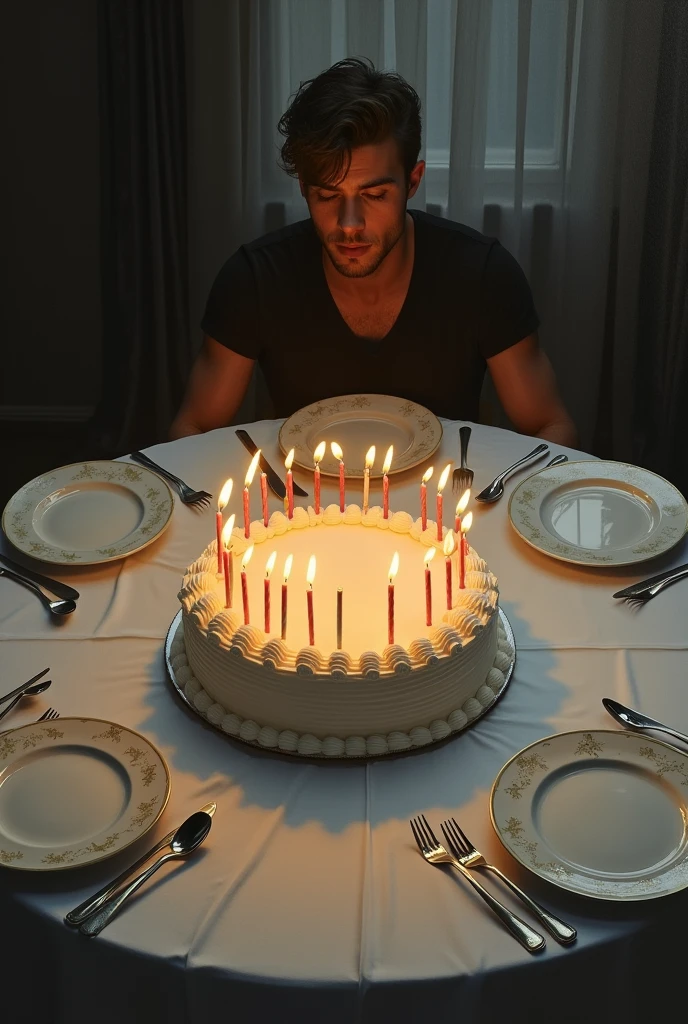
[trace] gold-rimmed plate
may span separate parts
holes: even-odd
[[[143,736],[126,727],[98,719],[62,718],[26,725],[0,734],[0,865],[18,869],[40,871],[60,869],[93,863],[119,852],[145,834],[160,817],[171,792],[169,770],[160,752]]]
[[[442,425],[435,415],[422,405],[398,397],[374,394],[356,394],[323,400],[300,409],[285,421],[279,432],[279,445],[285,455],[294,447],[294,464],[307,470],[313,470],[313,451],[322,440],[327,442],[326,453],[320,465],[321,473],[331,476],[339,474],[339,462],[331,453],[330,442],[335,441],[342,447],[347,478],[363,478],[366,452],[373,444],[376,448],[376,460],[371,472],[371,477],[380,477],[385,454],[390,445],[395,446],[390,475],[400,473],[423,463],[438,449],[442,438]]]

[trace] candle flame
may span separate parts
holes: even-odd
[[[397,573],[399,568],[399,556],[398,552],[395,552],[391,563],[388,575],[389,577],[389,583],[392,584]]]
[[[245,478],[245,487],[249,487],[252,483],[257,465],[261,454],[260,448],[253,457]]]
[[[307,572],[307,582],[311,587],[314,581],[316,570],[316,560],[315,555],[311,555],[309,560]]]
[[[455,547],[455,543],[453,531],[449,530],[445,538],[443,548],[445,556],[448,557],[451,555]]]
[[[422,483],[426,484],[432,476],[434,471],[434,467],[432,465],[423,475],[422,479]]]
[[[366,454],[365,461],[365,467],[369,469],[373,466],[376,454],[376,450],[375,445],[371,446]]]
[[[427,568],[434,557],[436,552],[436,548],[431,546],[426,552],[423,559],[426,567]]]
[[[235,514],[232,514],[228,519],[222,530],[221,537],[223,546],[228,550],[229,550],[233,531],[235,523]]]
[[[462,516],[468,504],[470,497],[470,489],[466,489],[459,500],[456,507],[456,516]]]
[[[388,448],[382,468],[382,472],[385,476],[389,471],[391,465],[393,454],[393,444]]]
[[[221,512],[226,506],[230,498],[232,492],[233,484],[232,478],[228,478],[222,488],[217,503],[218,511]]]
[[[273,551],[266,563],[266,578],[269,579],[274,567],[277,555],[277,551]]]
[[[253,554],[254,546],[255,545],[251,544],[244,553],[242,560],[242,571],[244,571]]]
[[[461,528],[462,534],[465,534],[470,528],[472,524],[473,514],[472,512],[469,512],[462,521]]]
[[[331,442],[331,450],[334,457],[340,461],[343,461],[343,451],[340,445],[336,442]]]
[[[285,468],[289,471],[292,466],[294,458],[295,450],[296,449],[292,448],[287,455],[284,462]]]
[[[293,559],[293,555],[289,554],[286,559],[285,562],[283,574],[284,583],[286,584],[290,575],[292,567]]]
[[[451,462],[445,468],[442,473],[438,482],[437,489],[437,493],[441,494],[445,485],[446,485],[450,470],[451,470]]]
[[[326,449],[326,442],[322,440],[315,449],[313,453],[313,459],[315,464],[318,465],[324,456]]]

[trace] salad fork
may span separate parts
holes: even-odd
[[[531,953],[539,951],[545,947],[545,938],[516,915],[511,912],[477,881],[458,859],[446,850],[436,838],[423,814],[409,822],[416,842],[421,853],[428,862],[434,865],[448,863],[455,867],[467,880],[498,917],[515,938]]]
[[[37,722],[54,720],[60,717],[58,712],[54,708],[50,708],[36,720]]]
[[[569,944],[575,941],[577,934],[576,929],[566,924],[547,911],[523,891],[496,867],[488,863],[485,858],[471,843],[453,818],[441,823],[441,828],[450,849],[465,868],[483,868],[496,874],[511,890],[536,916],[544,927],[562,944]]]
[[[652,598],[665,587],[688,575],[688,563],[668,570],[616,592],[612,596],[618,599],[625,599],[630,602],[644,603]]]
[[[204,490],[195,490],[178,477],[157,464],[142,452],[137,451],[130,453],[130,458],[167,479],[176,487],[183,503],[191,506],[204,508],[209,506],[212,494]]]
[[[454,469],[452,476],[452,489],[454,493],[462,494],[473,485],[474,471],[466,466],[466,462],[467,456],[468,444],[471,434],[471,427],[464,425],[459,428],[460,444],[460,466]]]

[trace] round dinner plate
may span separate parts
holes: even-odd
[[[516,532],[533,547],[560,560],[590,566],[621,566],[643,561],[668,551],[683,538],[688,528],[688,503],[675,486],[650,471],[624,463],[588,460],[567,463],[541,470],[524,480],[512,493],[509,503],[509,519]]]
[[[145,468],[122,462],[104,460],[71,464],[51,471],[33,479],[17,491],[6,505],[2,518],[2,530],[13,545],[26,554],[45,562],[60,564],[92,565],[119,559],[142,549],[158,537],[170,523],[175,501],[168,486],[158,475]]]
[[[339,462],[332,454],[329,443],[335,440],[342,448],[347,478],[363,478],[365,454],[373,444],[376,449],[376,458],[370,477],[381,477],[382,464],[389,446],[395,446],[389,475],[402,472],[421,464],[437,450],[442,440],[442,427],[436,416],[426,408],[411,401],[387,395],[359,394],[323,400],[300,409],[285,421],[279,431],[279,445],[285,455],[294,447],[294,464],[307,470],[313,470],[313,451],[322,440],[327,442],[326,454],[320,464],[321,474],[336,476],[339,472]]]
[[[0,734],[0,865],[26,870],[45,871],[90,864],[115,854],[144,835],[158,819],[165,807],[170,793],[170,772],[161,754],[143,736],[123,726],[97,719],[63,718],[22,726]]]
[[[574,893],[606,900],[631,901],[650,899],[676,892],[688,886],[688,758],[666,743],[637,734],[612,730],[566,732],[541,739],[520,751],[499,771],[489,799],[492,823],[503,845],[521,864],[540,877]]]

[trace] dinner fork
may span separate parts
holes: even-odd
[[[524,892],[499,869],[487,862],[485,858],[472,844],[453,818],[441,823],[441,828],[450,849],[465,868],[483,868],[496,874],[511,890],[536,916],[544,927],[562,944],[569,944],[575,941],[577,934],[576,929],[566,924],[546,910]]]
[[[131,459],[159,474],[174,484],[178,491],[183,504],[204,508],[209,506],[212,494],[204,490],[194,490],[182,480],[156,463],[141,452],[137,451],[130,454]]]
[[[471,427],[464,425],[459,428],[460,446],[460,466],[454,469],[452,476],[452,489],[454,493],[462,494],[473,485],[474,471],[467,467],[466,463],[468,444],[471,434]]]
[[[670,569],[616,592],[612,596],[618,599],[624,599],[632,603],[642,604],[651,599],[665,587],[688,575],[688,563],[683,565]]]
[[[36,720],[37,722],[54,720],[59,718],[59,714],[54,708],[50,708]]]
[[[536,952],[544,948],[546,943],[544,936],[532,928],[524,921],[510,911],[476,880],[458,859],[446,850],[436,838],[423,814],[409,822],[416,842],[421,853],[428,862],[434,865],[445,863],[451,864],[465,877],[511,933],[529,952]]]

